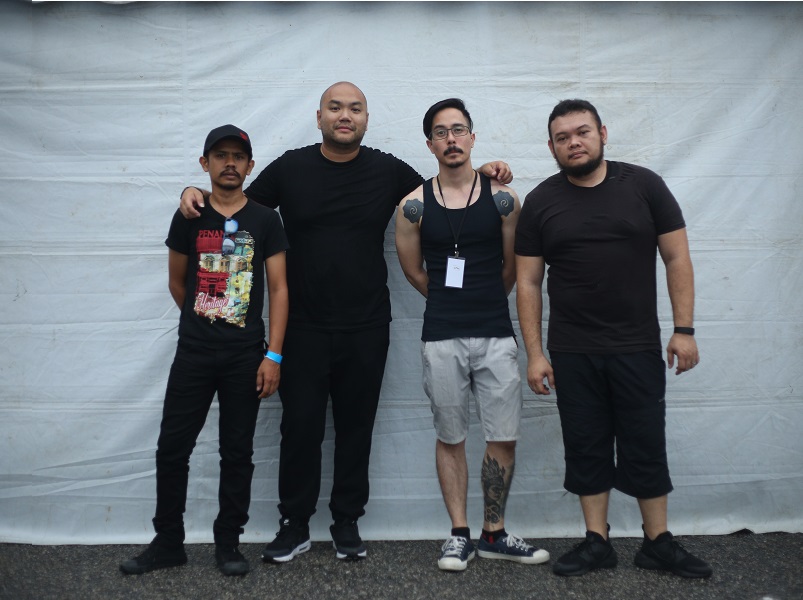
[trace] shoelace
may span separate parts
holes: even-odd
[[[683,547],[681,543],[673,539],[672,540],[670,546],[671,550],[671,554],[675,557],[682,560],[686,558],[690,553]]]
[[[463,550],[467,543],[467,539],[462,537],[454,536],[445,542],[444,549],[444,553],[454,553],[461,554]]]
[[[289,520],[285,522],[283,521],[280,525],[280,530],[276,533],[277,539],[285,539],[290,536],[293,536],[298,530],[298,528],[293,526],[293,525]]]
[[[586,539],[581,542],[574,545],[573,547],[572,554],[579,554],[587,549],[590,551],[591,541]]]
[[[506,542],[507,546],[520,549],[526,552],[532,549],[532,546],[528,544],[522,539],[510,534],[508,534],[506,538]]]

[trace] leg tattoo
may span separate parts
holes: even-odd
[[[481,476],[484,498],[484,519],[489,523],[498,523],[504,519],[505,508],[514,468],[514,463],[510,465],[508,470],[499,465],[498,461],[486,454],[482,467]]]

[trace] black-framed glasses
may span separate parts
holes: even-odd
[[[240,229],[237,220],[229,218],[224,222],[224,238],[222,242],[221,253],[223,255],[233,254],[236,248],[236,244],[232,237]]]
[[[434,128],[431,132],[431,139],[438,140],[442,140],[447,138],[450,130],[454,137],[462,137],[468,135],[470,131],[469,127],[465,125],[456,125],[451,128],[446,128],[440,127]]]

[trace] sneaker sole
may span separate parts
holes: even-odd
[[[337,547],[336,543],[334,541],[333,546],[336,551],[336,555],[337,559],[342,560],[352,560],[354,561],[363,559],[367,557],[367,549],[352,551],[343,551]]]
[[[581,576],[591,571],[599,569],[608,569],[615,568],[618,563],[618,559],[616,555],[609,557],[599,564],[594,566],[590,566],[582,569],[572,571],[562,570],[563,566],[559,563],[553,564],[553,573],[563,576]]]
[[[711,576],[712,572],[700,573],[683,570],[665,566],[661,563],[652,559],[639,551],[634,558],[634,562],[635,566],[645,569],[669,572],[684,578],[706,578]]]
[[[539,549],[531,556],[520,556],[495,552],[484,550],[478,550],[479,557],[485,559],[497,559],[506,560],[522,564],[541,564],[546,562],[551,558],[547,551]]]
[[[238,565],[232,565],[224,564],[223,566],[219,565],[218,568],[223,575],[228,576],[236,576],[243,575],[247,574],[250,570],[250,566],[237,564]]]
[[[132,575],[138,575],[157,570],[176,567],[185,565],[187,562],[187,557],[175,561],[165,562],[144,567],[133,565],[126,566],[125,562],[120,565],[120,571],[125,574]]]
[[[439,569],[447,571],[462,571],[466,570],[469,562],[475,558],[475,552],[471,552],[465,561],[461,561],[460,559],[452,557],[443,558],[438,560],[438,565]]]
[[[298,546],[289,554],[273,557],[262,554],[262,561],[267,562],[284,563],[289,561],[299,554],[306,552],[311,549],[311,541],[308,540]]]

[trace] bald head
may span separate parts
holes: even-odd
[[[342,96],[352,97],[357,96],[367,111],[367,101],[364,94],[357,86],[350,82],[342,81],[334,84],[327,88],[322,95],[320,101],[320,107],[323,108],[326,103],[333,99],[338,99],[338,96],[344,95]]]
[[[367,103],[364,95],[360,89],[350,82],[338,82],[329,87],[323,94],[321,98],[320,108],[317,112],[317,122],[322,134],[322,142],[321,151],[325,157],[331,160],[343,162],[354,158],[359,152],[360,145],[367,129],[368,121]]]

